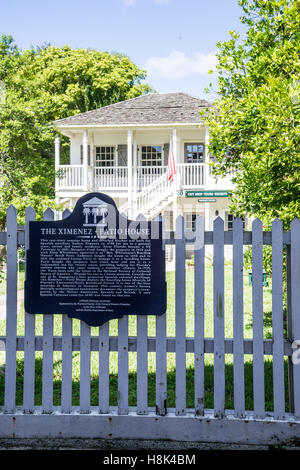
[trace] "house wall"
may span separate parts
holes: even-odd
[[[127,131],[122,130],[104,131],[89,131],[89,142],[93,142],[93,155],[96,154],[94,150],[96,146],[110,146],[127,145]],[[147,130],[141,129],[143,130],[136,130],[133,135],[133,139],[139,146],[146,145],[160,145],[169,144],[172,133],[172,129],[155,129]],[[177,149],[178,153],[178,163],[184,163],[184,142],[201,142],[205,143],[205,128],[200,128],[182,129],[177,130],[178,145]],[[78,133],[73,135],[70,139],[70,165],[80,165],[80,146],[82,143],[82,134]]]

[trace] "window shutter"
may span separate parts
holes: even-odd
[[[164,166],[167,166],[168,164],[169,153],[170,145],[169,143],[165,143],[164,146]]]
[[[117,152],[118,150],[118,166],[127,166],[128,162],[127,153],[127,145],[118,145]]]

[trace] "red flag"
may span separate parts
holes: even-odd
[[[173,177],[176,173],[175,161],[173,147],[173,141],[171,138],[170,143],[170,145],[168,162],[167,177],[169,181],[173,182]]]

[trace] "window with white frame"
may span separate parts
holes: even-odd
[[[185,222],[185,231],[188,232],[195,232],[196,230],[196,221],[198,217],[202,217],[204,221],[204,213],[197,213],[193,212],[191,213],[186,213],[184,214]]]
[[[88,165],[92,164],[91,163],[91,147],[92,146],[88,145]],[[83,145],[80,145],[80,164],[83,165]]]
[[[202,143],[186,143],[184,144],[185,158],[185,162],[188,163],[203,163],[204,161],[204,144]]]
[[[159,146],[142,146],[141,149],[141,165],[144,166],[161,166],[162,164],[162,146],[158,145]]]
[[[225,230],[230,231],[234,230],[233,229],[233,222],[236,217],[232,214],[228,212],[225,212]],[[243,230],[245,230],[246,222],[245,216],[240,218],[243,220]]]
[[[95,166],[98,167],[109,167],[114,166],[115,156],[115,147],[111,146],[98,146],[100,147],[96,147],[95,158]]]

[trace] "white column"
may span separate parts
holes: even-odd
[[[133,145],[133,198],[136,199],[137,195],[137,144],[135,139],[134,138]]]
[[[133,183],[133,164],[132,166],[133,161],[132,156],[133,158],[132,147],[132,130],[128,130],[127,139],[127,148],[128,168],[128,203],[129,207],[128,216],[131,217],[132,215],[132,203]]]
[[[88,131],[86,130],[84,130],[83,135],[82,146],[83,144],[83,163],[84,169],[83,167],[84,175],[84,191],[88,191]]]
[[[204,216],[205,220],[205,231],[209,231],[211,230],[210,225],[210,203],[206,203],[208,202],[204,203],[204,208],[205,212]]]
[[[57,137],[55,139],[55,174],[58,172],[60,164],[60,139],[61,138]],[[56,175],[55,177],[55,191],[58,191],[59,189],[59,179]]]
[[[209,129],[205,128],[205,152],[204,156],[205,170],[204,176],[205,180],[205,186],[210,186],[211,182],[210,174],[209,159],[209,153],[208,149],[209,141],[209,135],[208,130]]]
[[[176,173],[174,177],[173,186],[173,226],[175,231],[176,224],[176,220],[178,213],[178,212],[177,191],[179,186],[179,177],[177,163],[178,165],[178,158],[177,139],[177,129],[173,129],[172,136],[173,150],[175,163]]]
[[[94,135],[93,132],[90,136],[90,164],[91,180],[90,178],[91,188],[89,189],[95,190],[95,186],[94,181],[95,181],[94,174]]]

